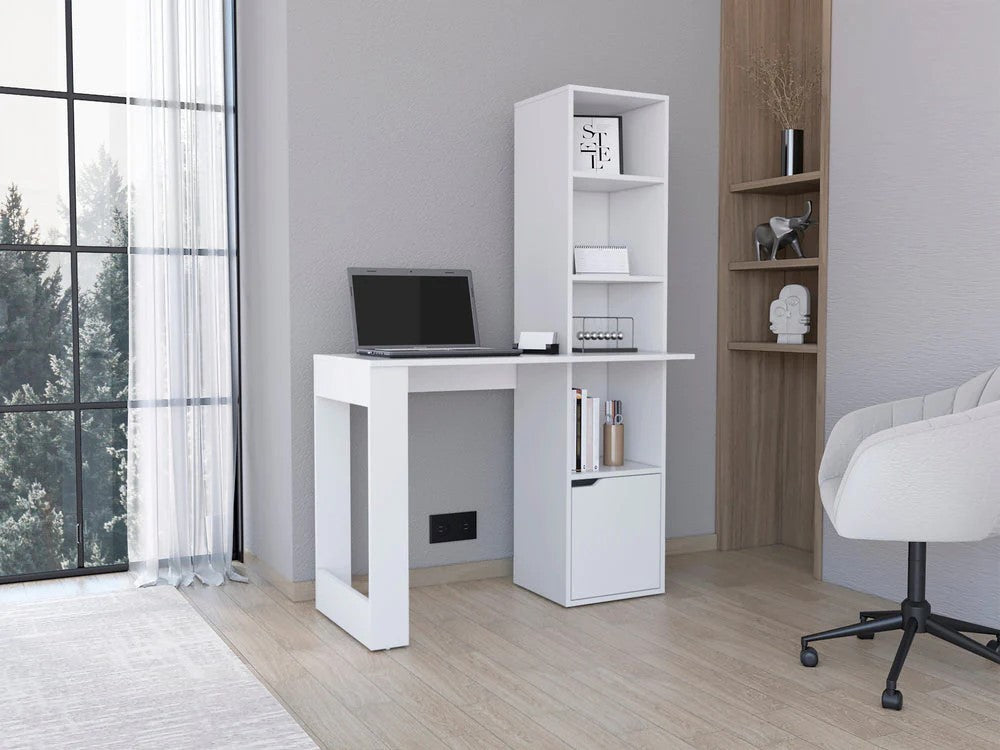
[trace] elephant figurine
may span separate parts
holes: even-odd
[[[813,222],[811,218],[812,210],[812,200],[806,200],[806,212],[800,217],[772,217],[769,222],[760,224],[755,227],[754,236],[757,260],[776,260],[778,251],[783,247],[790,246],[800,258],[804,257],[799,242],[799,234],[810,226]],[[767,258],[763,257],[767,253]]]

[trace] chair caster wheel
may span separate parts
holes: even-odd
[[[803,666],[811,668],[817,666],[819,660],[817,651],[812,647],[805,647],[800,654],[800,661]]]
[[[1000,639],[994,639],[987,644],[987,648],[1000,653]]]
[[[890,691],[887,689],[882,693],[881,704],[884,709],[889,709],[898,711],[901,710],[903,703],[903,697],[901,692],[897,691]]]
[[[870,633],[868,634],[860,634],[856,636],[859,640],[874,640],[874,633]],[[866,617],[861,617],[859,621],[860,624],[864,624],[870,621],[870,618]]]

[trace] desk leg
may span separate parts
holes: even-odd
[[[408,376],[406,368],[371,368],[368,414],[368,506],[369,592],[367,598],[351,586],[350,404],[317,397],[314,402],[315,436],[316,608],[372,651],[409,645],[408,465]]]
[[[315,562],[317,570],[324,570],[345,584],[351,587],[351,495],[350,450],[350,404],[317,397],[314,401],[315,525]]]
[[[408,462],[408,376],[406,368],[372,368],[368,420],[368,497],[369,589],[371,635],[366,645],[373,650],[404,646],[409,644]]]

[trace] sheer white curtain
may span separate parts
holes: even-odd
[[[183,586],[196,578],[216,585],[231,575],[234,484],[234,435],[230,280],[234,263],[228,235],[226,112],[224,55],[225,31],[222,0],[147,0],[128,4],[129,90],[128,122],[130,203],[129,294],[130,318],[129,447],[127,484],[130,558],[140,586],[161,582]]]

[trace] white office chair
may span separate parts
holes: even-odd
[[[900,629],[904,632],[882,695],[882,707],[898,710],[902,708],[902,695],[895,686],[915,634],[927,632],[1000,665],[1000,626],[982,626],[933,613],[925,598],[926,542],[971,542],[1000,534],[1000,368],[976,377],[961,386],[928,395],[865,408],[844,416],[832,430],[820,467],[819,481],[822,503],[837,532],[846,538],[909,541],[908,592],[899,610],[860,612],[859,623],[802,637],[800,661],[806,668],[818,665],[818,655],[811,642],[848,636],[870,639],[878,632]],[[963,633],[989,634],[994,637],[986,646]]]

